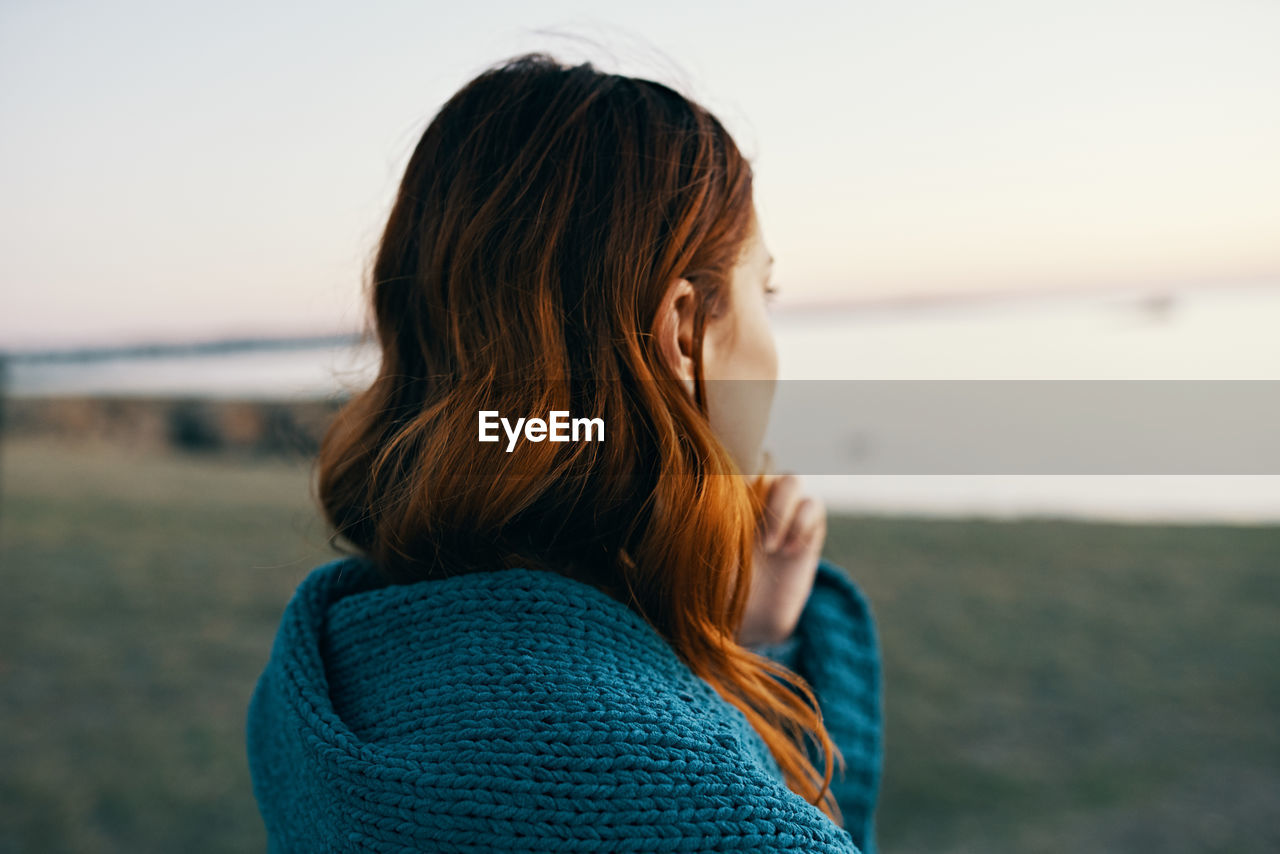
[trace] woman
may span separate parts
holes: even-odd
[[[291,600],[249,708],[248,744],[254,787],[274,851],[873,851],[873,809],[881,770],[880,666],[873,622],[863,595],[843,571],[821,558],[826,512],[791,476],[756,475],[778,362],[765,310],[770,260],[753,206],[751,169],[719,120],[668,87],[530,53],[493,67],[462,88],[433,119],[411,157],[373,265],[370,297],[382,361],[376,381],[344,407],[327,433],[317,462],[319,499],[331,526],[356,549],[315,569]],[[575,435],[553,442],[550,434],[569,414]]]

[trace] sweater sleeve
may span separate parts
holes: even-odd
[[[836,762],[831,786],[853,840],[865,854],[875,854],[874,817],[883,763],[883,724],[880,651],[874,620],[866,597],[843,569],[824,558],[819,563],[812,592],[793,633],[784,643],[753,648],[797,673],[811,686],[822,712],[824,724],[846,763],[844,774]],[[810,744],[810,757],[820,771],[824,765],[820,753]]]

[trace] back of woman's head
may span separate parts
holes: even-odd
[[[320,503],[335,531],[371,558],[391,583],[521,566],[543,568],[577,577],[618,597],[656,628],[691,667],[744,712],[768,744],[792,787],[836,817],[828,786],[834,750],[810,692],[795,675],[734,642],[746,601],[760,500],[709,425],[699,353],[706,321],[729,309],[729,279],[753,224],[752,170],[721,123],[708,111],[665,85],[528,53],[486,70],[456,93],[431,121],[409,161],[373,264],[368,287],[382,367],[371,386],[345,404],[324,438],[317,465]],[[513,421],[559,410],[604,421],[605,441],[494,443],[478,442],[478,413],[492,410]],[[696,293],[693,354],[697,367],[692,400],[661,354],[653,329],[668,285],[683,277]],[[827,773],[819,775],[804,756],[806,729],[824,749]],[[794,683],[806,702],[770,674]]]

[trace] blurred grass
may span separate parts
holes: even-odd
[[[887,768],[878,820],[883,852],[1277,851],[1280,844],[1280,529],[1115,525],[1059,521],[945,521],[838,516],[831,520],[827,555],[850,571],[872,600],[885,658]],[[133,454],[106,446],[70,446],[23,438],[0,446],[0,686],[0,851],[263,851],[264,834],[251,792],[243,739],[244,711],[288,597],[312,566],[333,556],[309,496],[306,464]]]

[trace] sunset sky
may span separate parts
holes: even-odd
[[[673,84],[718,113],[755,165],[758,206],[783,303],[1023,290],[1280,280],[1280,4],[1264,0],[1015,2],[684,3],[605,3],[7,3],[0,7],[0,279],[4,289],[0,349],[349,330],[360,324],[362,275],[408,155],[438,106],[471,77],[500,58],[531,49]]]

